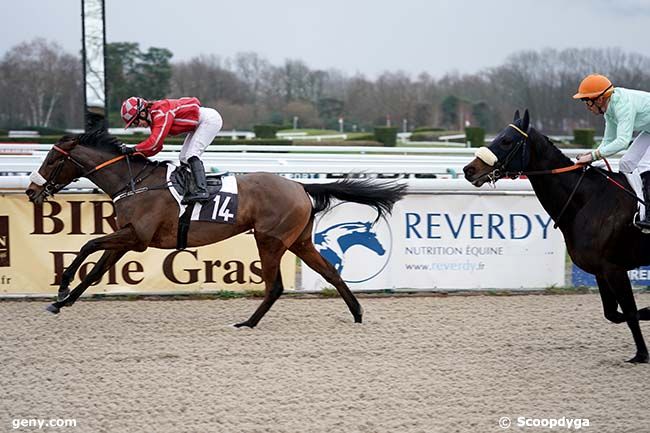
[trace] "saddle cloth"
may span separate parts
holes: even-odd
[[[642,200],[644,199],[643,194],[643,183],[638,169],[636,169],[631,173],[624,173],[630,185],[637,196],[639,198]],[[644,207],[638,202],[637,205],[639,219],[644,220],[646,211]]]
[[[234,224],[236,220],[238,201],[238,192],[236,179],[234,175],[228,175],[218,178],[214,178],[208,177],[208,185],[209,199],[204,202],[195,204],[191,217],[191,221],[204,221],[222,223]],[[169,191],[176,201],[179,207],[178,212],[179,217],[184,213],[187,206],[181,203],[183,196],[186,176],[179,170],[186,170],[171,163],[167,163],[167,170],[166,179],[169,185]]]

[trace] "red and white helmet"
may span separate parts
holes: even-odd
[[[139,118],[141,113],[145,110],[147,102],[146,100],[140,97],[130,97],[124,101],[121,107],[121,116],[125,123],[125,128],[129,128],[132,123]]]

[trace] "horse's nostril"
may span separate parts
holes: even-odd
[[[475,172],[475,168],[471,166],[467,166],[464,168],[464,172],[466,176],[473,176]]]
[[[32,197],[34,195],[34,191],[30,189],[27,189],[25,192],[25,193],[28,197]]]

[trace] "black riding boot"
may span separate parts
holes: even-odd
[[[650,172],[643,172],[641,176],[643,183],[643,194],[646,205],[645,219],[638,222],[637,225],[644,229],[650,229]]]
[[[188,204],[192,202],[199,202],[207,200],[209,198],[209,194],[207,190],[207,185],[205,171],[202,161],[196,156],[192,156],[188,160],[189,165],[194,179],[195,187],[194,191],[190,191],[183,197],[182,204]]]

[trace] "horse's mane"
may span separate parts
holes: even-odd
[[[115,153],[119,151],[119,146],[123,144],[118,138],[110,134],[106,129],[101,128],[91,132],[79,134],[76,137],[79,144],[84,146],[93,147],[107,151],[111,153]]]
[[[537,131],[541,137],[545,140],[548,145],[549,156],[556,157],[564,161],[569,165],[573,164],[573,161],[562,152],[549,137],[545,135],[538,131]]]

